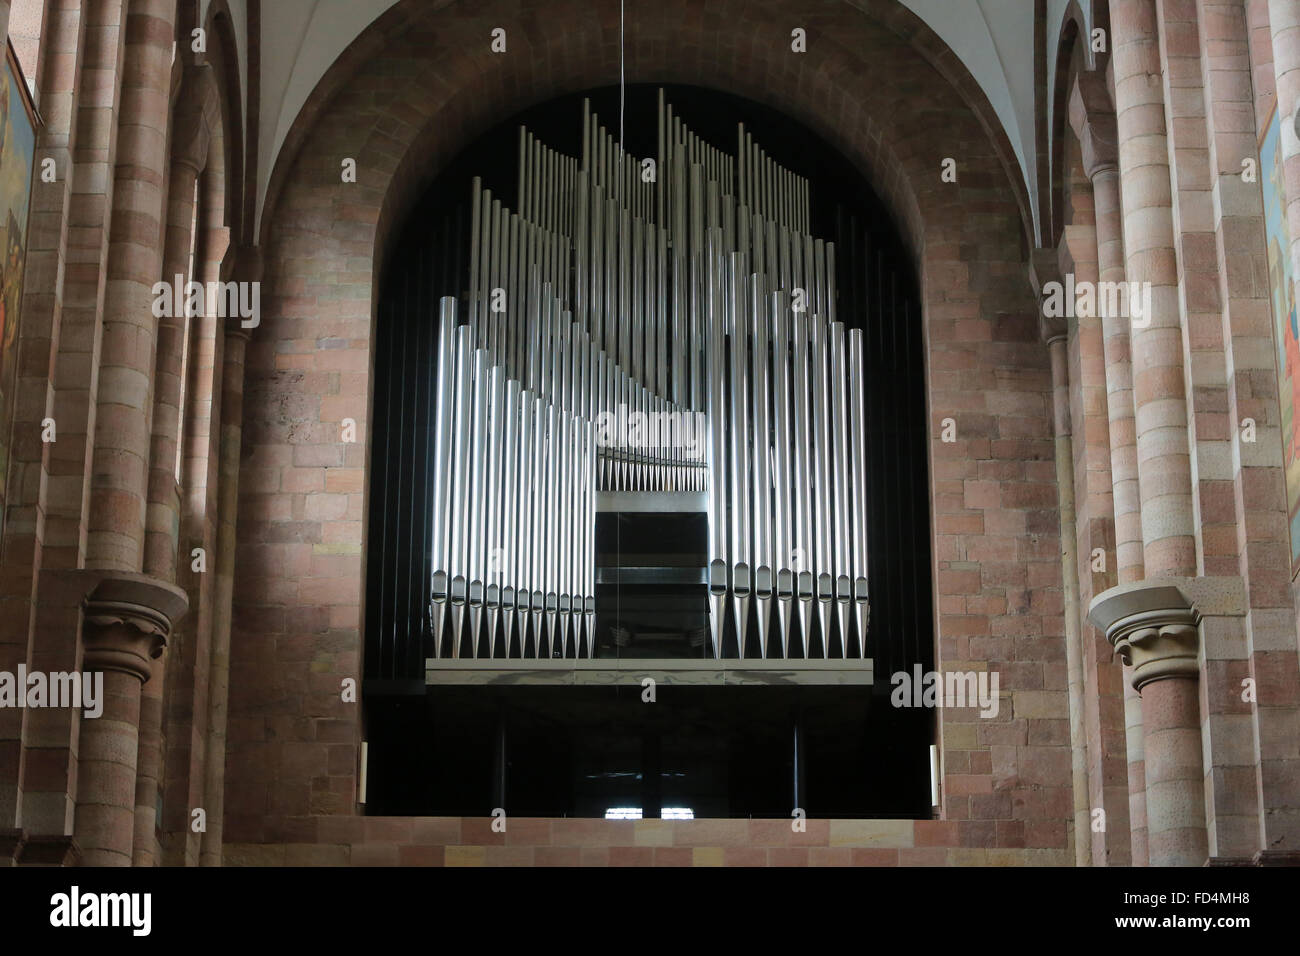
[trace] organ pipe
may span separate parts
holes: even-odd
[[[811,235],[810,183],[778,165],[740,125],[733,158],[692,132],[660,93],[654,162],[630,156],[584,101],[580,157],[566,157],[520,128],[515,210],[476,178],[471,182],[469,254],[464,311],[453,296],[439,302],[434,382],[432,517],[430,532],[432,643],[436,656],[576,657],[596,655],[595,520],[600,492],[701,492],[708,521],[706,582],[712,654],[748,656],[866,656],[868,621],[864,338],[835,313],[834,246]]]

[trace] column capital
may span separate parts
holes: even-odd
[[[185,183],[179,184],[186,198],[193,189],[193,184],[207,165],[211,140],[211,131],[205,111],[201,108],[182,110],[173,120],[171,136],[171,161],[173,170],[184,171],[189,178]]]
[[[1064,338],[1068,333],[1068,321],[1065,316],[1047,316],[1042,309],[1045,286],[1052,282],[1061,283],[1060,255],[1056,248],[1040,248],[1032,251],[1029,264],[1029,279],[1035,294],[1039,298],[1038,311],[1040,339],[1049,346],[1055,340]]]
[[[1118,170],[1118,141],[1116,116],[1104,76],[1096,72],[1080,72],[1077,76],[1068,101],[1068,116],[1070,124],[1080,143],[1082,165],[1090,180],[1105,170]]]
[[[227,275],[230,281],[261,283],[265,269],[265,263],[260,246],[245,244],[231,245],[228,250],[223,265],[223,274]],[[251,341],[253,329],[244,327],[241,321],[227,321],[225,331],[228,342],[236,339],[246,343]]]
[[[168,635],[188,610],[188,598],[182,589],[142,574],[126,573],[109,573],[101,577],[84,599],[82,639],[86,669],[119,671],[137,676],[144,683],[152,673],[151,662],[162,655]]]
[[[1089,606],[1089,620],[1104,633],[1123,661],[1132,668],[1131,685],[1140,692],[1145,685],[1157,680],[1174,678],[1195,679],[1199,678],[1199,628],[1201,612],[1174,581],[1146,580],[1109,589],[1096,596]]]

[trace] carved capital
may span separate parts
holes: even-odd
[[[1082,164],[1090,180],[1105,169],[1118,169],[1118,141],[1116,115],[1104,77],[1096,72],[1082,72],[1077,77],[1069,98],[1068,109],[1069,122],[1080,143]]]
[[[151,661],[161,657],[171,630],[188,609],[188,598],[180,588],[139,574],[109,574],[100,579],[84,600],[82,636],[85,666],[89,670],[124,672],[136,676],[144,683],[152,673]]]
[[[184,181],[178,180],[173,172],[173,189],[180,189],[179,195],[187,197],[192,193],[195,181],[207,163],[211,134],[206,117],[202,109],[181,111],[175,118],[172,128],[172,161],[174,170],[184,172],[189,178]]]
[[[1184,678],[1195,679],[1199,676],[1198,655],[1199,644],[1197,626],[1189,623],[1170,623],[1157,626],[1139,626],[1110,639],[1124,663],[1132,668],[1132,683],[1136,690],[1155,680],[1170,678]]]
[[[1067,319],[1063,316],[1046,316],[1041,306],[1045,288],[1048,283],[1061,283],[1060,257],[1057,249],[1042,248],[1034,250],[1031,254],[1029,266],[1029,279],[1036,296],[1040,298],[1039,309],[1039,325],[1040,337],[1044,343],[1049,344],[1055,339],[1064,338],[1068,332]]]
[[[1197,679],[1199,675],[1199,624],[1201,615],[1177,586],[1165,581],[1146,581],[1109,589],[1093,599],[1089,611],[1089,620],[1102,630],[1125,664],[1130,666],[1132,686],[1140,692],[1145,685],[1160,679]]]

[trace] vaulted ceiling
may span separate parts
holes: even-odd
[[[900,0],[947,44],[979,84],[1002,125],[1015,153],[1036,221],[1042,216],[1038,206],[1038,165],[1036,161],[1034,23],[1034,0]],[[261,75],[258,117],[259,219],[269,173],[301,108],[332,63],[365,28],[399,0],[277,0],[261,4]],[[1069,0],[1047,0],[1045,65],[1055,63],[1057,41]],[[236,28],[245,92],[247,61],[246,0],[227,0]],[[1052,70],[1048,69],[1048,130],[1050,126]]]

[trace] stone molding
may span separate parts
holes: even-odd
[[[142,574],[110,572],[103,574],[85,598],[82,637],[85,667],[90,670],[117,671],[137,676],[144,683],[152,673],[151,661],[160,658],[172,629],[184,616],[188,608],[188,597],[180,588]]]
[[[1237,608],[1230,582],[1240,579],[1163,579],[1144,581],[1117,586],[1095,596],[1089,606],[1088,619],[1104,633],[1123,661],[1132,668],[1131,685],[1140,692],[1145,685],[1160,679],[1197,679],[1199,675],[1199,625],[1204,613],[1230,613]]]
[[[1117,119],[1104,76],[1095,72],[1081,72],[1077,77],[1069,97],[1067,109],[1069,122],[1080,144],[1081,158],[1085,173],[1090,180],[1105,170],[1118,170],[1118,144]]]
[[[1028,271],[1028,277],[1035,295],[1039,300],[1038,306],[1039,332],[1042,343],[1049,345],[1057,339],[1064,339],[1068,333],[1068,321],[1065,316],[1051,317],[1044,315],[1042,308],[1043,289],[1049,282],[1062,282],[1058,251],[1054,248],[1039,248],[1031,253]]]
[[[60,867],[79,866],[82,862],[82,851],[80,845],[74,836],[69,834],[51,834],[47,835],[29,835],[23,843],[16,861],[21,866],[39,866]]]

